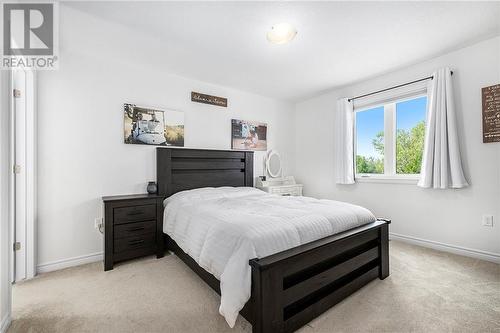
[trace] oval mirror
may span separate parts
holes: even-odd
[[[267,158],[266,164],[268,175],[273,178],[276,178],[281,176],[282,168],[280,155],[275,151],[270,151]]]

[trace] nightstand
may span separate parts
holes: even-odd
[[[160,258],[164,256],[164,240],[162,228],[163,212],[163,196],[143,194],[135,195],[109,196],[102,198],[104,205],[104,271],[113,269],[114,263],[134,258],[155,254]]]

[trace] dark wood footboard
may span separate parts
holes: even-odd
[[[385,220],[376,222],[260,259],[254,259],[249,262],[252,268],[253,333],[279,332],[293,332],[377,277],[384,280],[389,274],[388,237],[388,224]]]
[[[251,298],[240,313],[252,324],[254,333],[280,332],[293,332],[376,278],[385,279],[389,274],[388,220],[381,220],[263,258],[249,260],[252,271],[252,291]],[[220,294],[220,282],[212,275],[197,265],[195,261],[180,249],[174,241],[167,236],[169,248],[211,287]]]

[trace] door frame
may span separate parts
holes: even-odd
[[[10,233],[12,241],[11,260],[11,278],[12,282],[33,278],[36,274],[36,179],[36,159],[37,155],[36,136],[36,72],[28,69],[11,70],[10,79],[10,165],[12,171],[10,175]],[[20,242],[21,248],[18,252],[14,250],[14,242]],[[14,89],[20,90],[20,96],[15,98]],[[16,164],[21,167],[16,173]]]
[[[11,321],[11,271],[10,261],[12,249],[12,241],[10,233],[10,222],[9,218],[10,198],[9,191],[10,169],[8,163],[0,163],[0,259],[0,332],[3,333],[7,331]],[[10,109],[10,74],[6,71],[0,71],[0,109],[5,111],[0,113],[0,160],[5,161],[9,160],[10,138],[10,120],[9,122],[10,112],[5,112]]]

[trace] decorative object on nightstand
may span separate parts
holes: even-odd
[[[151,181],[149,182],[148,183],[147,188],[147,192],[150,194],[157,194],[157,186],[156,182],[152,181]]]
[[[104,205],[104,271],[113,269],[114,263],[138,257],[156,254],[158,259],[164,256],[164,239],[162,230],[163,212],[163,201],[164,197],[154,194],[138,194],[136,195],[108,196],[102,198]]]
[[[283,176],[282,162],[279,153],[271,149],[268,154],[265,161],[265,171],[267,176],[258,177],[256,181],[256,187],[264,191],[272,194],[276,194],[284,196],[301,196],[303,185],[301,184],[297,184],[293,176]]]

